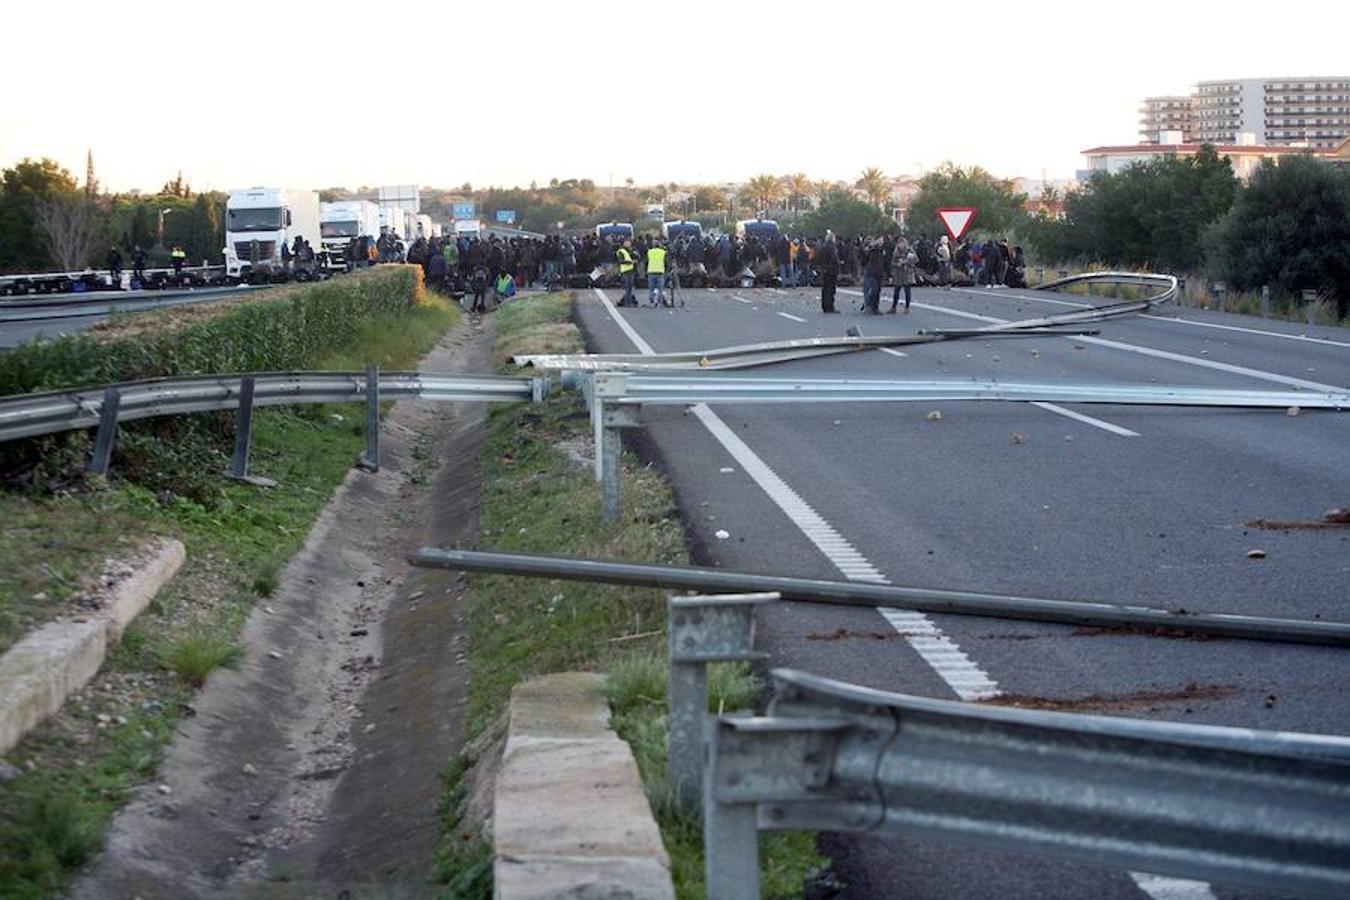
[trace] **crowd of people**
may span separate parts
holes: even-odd
[[[890,312],[909,309],[914,285],[1025,287],[1026,262],[1023,250],[997,238],[952,241],[945,235],[934,240],[923,234],[911,237],[889,235],[838,237],[829,231],[819,239],[782,233],[765,241],[756,236],[685,234],[667,238],[644,235],[618,239],[593,234],[510,237],[474,235],[419,237],[406,247],[392,232],[375,239],[353,238],[347,249],[348,268],[378,261],[404,261],[422,266],[429,286],[457,297],[471,294],[474,309],[485,309],[489,290],[499,302],[525,286],[557,287],[616,274],[624,290],[623,305],[637,305],[635,288],[645,280],[651,305],[671,304],[673,288],[684,282],[776,283],[784,287],[821,286],[823,311],[834,312],[834,291],[839,284],[863,284],[865,311],[879,313],[882,287],[893,284]]]

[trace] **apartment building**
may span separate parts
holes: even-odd
[[[1195,139],[1195,116],[1191,95],[1163,96],[1145,98],[1140,109],[1140,134],[1142,143],[1158,143],[1163,132],[1180,132],[1187,143]]]
[[[1350,76],[1298,77],[1201,81],[1189,97],[1146,97],[1141,108],[1140,131],[1144,144],[1164,143],[1163,132],[1181,132],[1183,141],[1229,145],[1252,143],[1263,146],[1303,146],[1321,149],[1333,148],[1350,135]]]

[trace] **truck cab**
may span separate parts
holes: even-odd
[[[320,228],[322,249],[328,268],[345,269],[346,248],[350,239],[368,236],[373,239],[378,235],[380,222],[379,207],[371,201],[339,201],[320,204]]]
[[[252,188],[231,191],[226,205],[224,255],[227,274],[232,277],[241,277],[266,271],[281,271],[283,258],[282,245],[293,245],[296,237],[302,237],[318,251],[321,243],[318,192],[270,188]]]

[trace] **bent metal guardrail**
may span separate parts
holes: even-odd
[[[1185,635],[1350,647],[1350,623],[1240,615],[1089,600],[1071,600],[849,581],[798,578],[739,572],[718,568],[646,564],[534,554],[423,547],[409,558],[415,566],[529,577],[693,591],[704,594],[777,593],[783,600],[1044,622],[1134,630],[1140,634],[1165,636]]]
[[[245,478],[253,407],[321,403],[365,402],[367,407],[367,450],[361,462],[369,468],[378,468],[378,415],[380,399],[416,398],[435,401],[540,402],[548,395],[548,379],[451,373],[381,372],[373,366],[365,372],[304,372],[250,373],[154,379],[89,388],[52,391],[0,397],[0,442],[99,426],[90,470],[106,473],[116,425],[125,421],[195,412],[236,409],[240,412],[232,476]]]
[[[1157,292],[1145,298],[1090,307],[1056,315],[994,324],[974,329],[925,330],[913,335],[865,337],[858,335],[833,338],[807,338],[701,350],[651,354],[556,354],[522,355],[511,359],[516,365],[578,371],[631,371],[695,369],[738,369],[856,351],[963,339],[1096,333],[1074,329],[1079,326],[1147,311],[1172,300],[1177,294],[1177,279],[1172,275],[1107,272],[1073,276],[1041,286],[1044,290],[1083,285],[1133,285],[1151,287]]]
[[[1312,895],[1344,896],[1350,888],[1350,739],[1004,708],[891,694],[784,669],[772,672],[777,694],[763,717],[708,716],[706,665],[712,661],[763,659],[753,648],[756,606],[786,599],[832,599],[863,590],[852,602],[906,606],[916,591],[884,585],[824,582],[672,566],[648,566],[543,556],[424,548],[409,558],[415,566],[710,591],[702,596],[669,596],[669,745],[671,782],[681,802],[704,813],[706,882],[711,900],[759,896],[758,832],[762,830],[866,831],[886,835],[917,835],[1093,863]],[[943,592],[947,612],[982,610],[981,614],[1004,614],[1013,598]],[[1130,622],[1161,609],[1050,601]],[[1330,625],[1331,643],[1350,643],[1350,624],[1265,620],[1261,627]],[[1217,623],[1246,617],[1200,615]]]
[[[776,696],[762,717],[720,716],[710,724],[704,785],[705,862],[709,900],[759,896],[758,830],[854,831],[955,841],[1006,851],[1028,851],[1075,861],[1313,896],[1343,897],[1350,893],[1350,738],[1269,732],[985,706],[882,692],[785,669],[772,672]]]

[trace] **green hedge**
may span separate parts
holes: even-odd
[[[420,288],[419,270],[413,266],[381,266],[369,271],[310,286],[287,289],[283,297],[240,302],[209,318],[190,320],[176,327],[100,339],[85,334],[25,345],[0,354],[0,395],[181,375],[297,369],[313,366],[324,354],[354,341],[361,326],[377,315],[405,311],[413,306]]]

